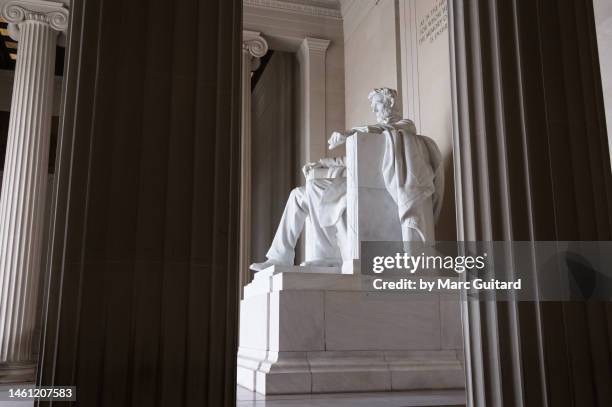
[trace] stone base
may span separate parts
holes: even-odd
[[[265,394],[296,394],[346,392],[400,391],[430,389],[456,389],[464,387],[464,374],[457,351],[397,351],[299,352],[271,352],[267,354],[247,349],[241,347],[238,357],[238,384],[250,390]]]
[[[340,274],[340,270],[331,268],[293,267],[280,267],[274,266],[256,274],[254,281],[245,288],[245,297],[241,304],[240,329],[240,347],[238,357],[238,384],[263,394],[282,394],[464,388],[464,375],[462,361],[460,314],[458,299],[438,294],[371,292],[371,276]]]
[[[0,383],[26,383],[33,382],[35,378],[36,370],[36,363],[0,363]]]

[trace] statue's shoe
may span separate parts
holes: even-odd
[[[278,261],[268,259],[267,261],[259,263],[254,263],[249,266],[250,270],[257,272],[261,271],[275,265],[279,266],[282,265],[288,265]]]
[[[318,260],[313,260],[304,262],[299,265],[302,266],[324,267],[338,267],[342,266],[342,262],[341,260],[331,259],[316,259]]]

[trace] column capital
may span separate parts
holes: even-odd
[[[325,55],[329,46],[332,42],[330,40],[314,38],[310,37],[305,37],[300,46],[300,51],[309,53]]]
[[[243,30],[243,50],[249,53],[252,57],[256,58],[260,58],[264,56],[269,51],[269,47],[267,42],[260,32],[245,30]]]
[[[254,71],[258,69],[260,65],[260,58],[266,55],[269,49],[266,39],[262,36],[260,32],[245,30],[243,30],[243,55],[247,56],[250,61],[250,65],[248,67],[250,71]]]
[[[54,30],[60,33],[65,33],[68,27],[69,17],[69,11],[65,8],[63,3],[43,0],[0,0],[0,14],[9,24],[9,33],[14,40],[19,40],[19,33],[18,24],[27,21],[39,21],[47,24]]]

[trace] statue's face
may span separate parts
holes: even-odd
[[[385,106],[384,97],[378,95],[373,97],[371,101],[371,106],[372,110],[376,115],[378,123],[385,123],[388,121],[390,114],[390,109]]]

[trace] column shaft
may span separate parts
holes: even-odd
[[[327,40],[307,37],[303,40],[297,53],[301,75],[300,79],[302,92],[301,99],[302,110],[301,123],[302,130],[301,139],[301,163],[314,162],[326,156],[327,146],[326,114],[326,54],[331,42]]]
[[[303,39],[297,53],[297,57],[300,68],[300,99],[301,111],[299,115],[299,126],[300,130],[299,139],[299,160],[301,165],[311,162],[315,162],[327,155],[327,142],[326,117],[326,52],[331,42],[329,40],[308,37]],[[306,239],[314,233],[311,224],[307,222],[304,229],[304,235]],[[310,258],[311,254],[307,245],[304,249],[304,259]]]
[[[244,30],[242,38],[242,76],[241,80],[242,92],[241,152],[240,229],[239,265],[240,269],[239,284],[241,289],[251,281],[251,273],[249,267],[251,260],[251,220],[252,206],[251,183],[251,164],[252,160],[251,145],[251,73],[259,67],[260,60],[268,51],[268,43],[259,32]]]
[[[5,163],[0,201],[0,367],[27,366],[33,363],[32,345],[35,320],[43,238],[42,234],[48,167],[49,144],[53,94],[53,79],[57,33],[44,21],[29,19],[19,23],[19,44],[14,83]]]
[[[454,153],[458,230],[458,239],[468,241],[595,241],[612,239],[612,184],[592,4],[589,0],[540,1],[522,0],[451,0],[450,8],[454,93]],[[468,405],[488,407],[612,406],[612,368],[609,362],[612,354],[612,306],[608,303],[548,302],[511,302],[470,301],[462,303],[467,379]],[[535,248],[531,254],[535,276],[542,259]]]
[[[240,229],[240,289],[250,282],[250,273],[249,268],[251,257],[250,243],[251,229],[251,77],[252,55],[248,49],[243,48],[242,55],[242,107],[241,152],[241,186]]]

